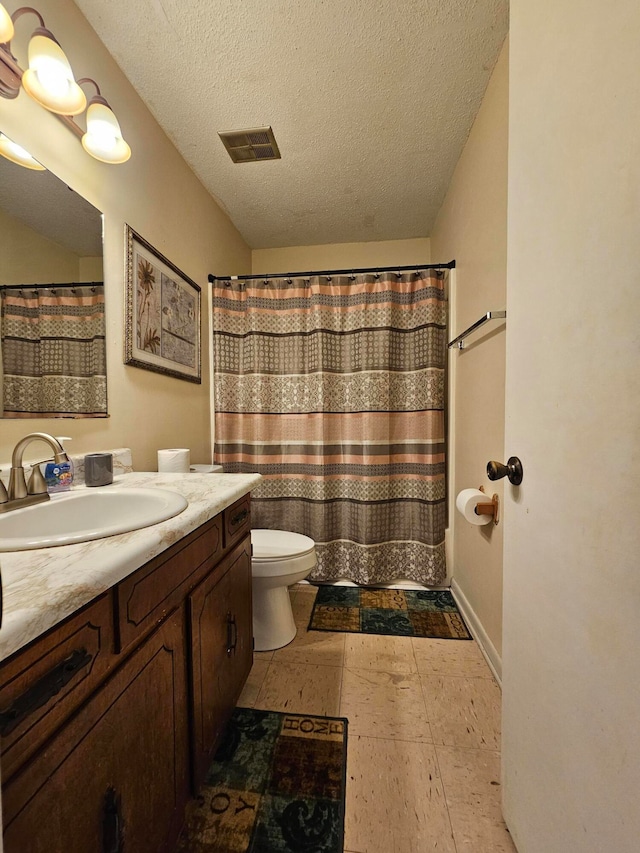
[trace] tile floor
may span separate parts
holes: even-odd
[[[247,707],[349,718],[345,836],[345,853],[516,853],[500,812],[500,691],[475,642],[306,631],[317,588],[302,584],[291,589],[293,609],[299,631],[294,641],[284,649],[256,654],[253,668],[238,704]]]

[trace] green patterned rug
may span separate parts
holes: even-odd
[[[236,708],[228,724],[220,746],[199,795],[188,806],[185,826],[176,853],[322,853],[343,853],[347,720],[342,718],[319,717]]]
[[[321,585],[318,589],[309,625],[309,630],[329,631],[468,640],[472,639],[452,596],[449,591],[399,590],[327,585]]]

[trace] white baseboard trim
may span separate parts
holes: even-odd
[[[454,578],[451,580],[451,591],[455,601],[463,617],[495,677],[500,687],[502,679],[502,660],[474,610]]]

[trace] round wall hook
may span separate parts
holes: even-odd
[[[518,457],[513,456],[508,459],[506,465],[495,461],[491,461],[487,463],[487,475],[490,480],[494,481],[507,476],[511,484],[516,486],[521,484],[523,477],[523,465]]]

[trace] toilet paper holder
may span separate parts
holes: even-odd
[[[476,505],[475,510],[476,515],[487,515],[492,516],[494,525],[499,524],[499,509],[500,503],[498,494],[494,493],[490,501],[479,503]],[[484,494],[485,490],[481,484],[478,489]]]

